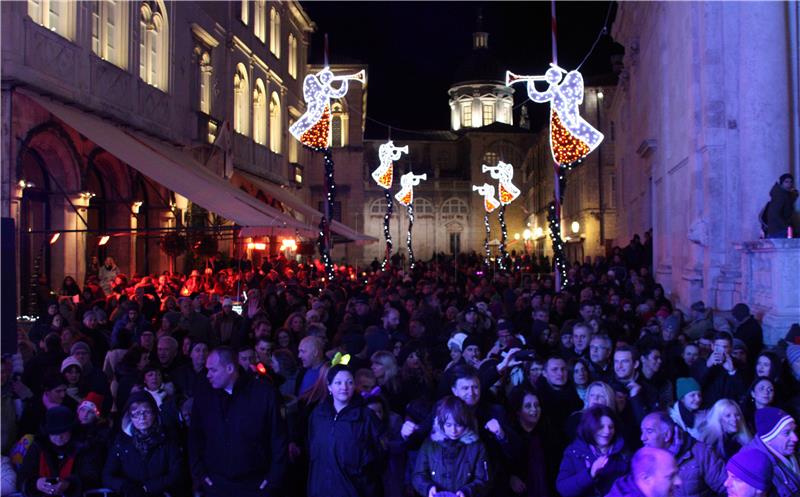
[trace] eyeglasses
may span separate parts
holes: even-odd
[[[130,417],[134,419],[140,419],[148,417],[152,417],[155,413],[151,410],[137,410],[139,411],[134,411],[130,413]]]

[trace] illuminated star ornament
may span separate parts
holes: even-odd
[[[412,172],[408,172],[400,177],[401,190],[395,196],[398,202],[406,206],[409,220],[407,235],[407,248],[409,255],[410,268],[413,269],[415,265],[415,262],[412,245],[412,232],[414,219],[413,206],[413,187],[419,185],[422,180],[427,180],[427,174],[421,174],[417,175]]]
[[[498,216],[498,220],[501,228],[500,255],[499,262],[499,266],[502,271],[508,268],[508,254],[506,250],[506,243],[508,234],[505,219],[505,207],[515,200],[520,194],[520,190],[512,183],[513,175],[513,165],[502,161],[498,161],[497,165],[493,166],[482,165],[482,172],[489,172],[492,178],[498,180],[499,201],[501,205]]]
[[[385,143],[380,145],[379,150],[379,156],[380,164],[371,174],[372,178],[378,185],[384,189],[386,201],[386,209],[384,217],[383,229],[386,246],[384,259],[381,264],[381,269],[384,271],[390,257],[393,244],[391,236],[389,224],[393,211],[393,203],[390,191],[393,181],[393,174],[394,166],[393,161],[399,160],[403,153],[408,154],[409,150],[408,146],[400,147],[396,147],[390,139]]]
[[[324,264],[327,280],[331,281],[334,276],[334,270],[330,255],[331,246],[330,225],[329,219],[334,211],[336,187],[334,176],[334,163],[330,146],[330,99],[335,98],[344,98],[349,88],[349,81],[354,80],[365,83],[365,70],[351,75],[335,76],[328,66],[317,73],[306,75],[303,84],[303,95],[307,108],[306,112],[289,128],[290,133],[304,145],[315,151],[323,151],[326,191],[326,208],[319,223],[318,246],[321,258]],[[334,83],[339,83],[338,89],[334,87]]]
[[[489,220],[489,213],[493,212],[501,204],[494,196],[495,187],[485,182],[482,186],[473,185],[472,189],[482,196],[485,210],[484,221],[485,232],[484,249],[485,254],[484,261],[485,266],[489,266],[491,254],[489,243],[489,239],[491,231]]]

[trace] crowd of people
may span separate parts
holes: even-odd
[[[566,287],[559,292],[550,274],[538,274],[528,256],[514,256],[510,272],[492,271],[477,254],[435,258],[408,271],[397,265],[374,265],[365,272],[343,264],[327,284],[318,263],[303,264],[275,255],[256,267],[246,262],[182,275],[125,276],[110,257],[80,285],[70,276],[33,326],[18,330],[17,352],[2,357],[2,492],[6,494],[77,496],[101,487],[125,497],[183,496],[438,497],[528,496],[532,497],[677,496],[797,497],[800,493],[796,419],[800,419],[800,326],[795,323],[778,344],[766,347],[759,322],[743,302],[722,314],[697,301],[684,312],[674,306],[650,272],[648,248],[636,238],[626,248],[615,248],[610,258],[570,266]]]

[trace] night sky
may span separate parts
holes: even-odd
[[[313,34],[309,58],[311,63],[323,63],[324,33],[329,34],[329,63],[368,63],[368,117],[402,129],[449,129],[448,89],[459,66],[472,50],[472,33],[475,29],[478,10],[482,11],[484,30],[489,32],[489,48],[504,67],[520,74],[543,74],[551,60],[550,25],[550,2],[301,2],[319,30]],[[558,2],[557,7],[559,65],[567,69],[574,69],[589,51],[604,23],[609,7],[609,2]],[[610,54],[622,52],[609,36],[603,36],[594,51],[581,70],[589,85],[592,75],[611,74]],[[548,106],[528,104],[534,126],[545,121]],[[386,135],[386,127],[368,120],[367,137],[380,138]],[[518,84],[514,104],[524,101],[524,84]],[[616,8],[612,8],[609,23],[610,27]]]

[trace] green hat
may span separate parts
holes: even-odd
[[[677,378],[677,397],[680,401],[686,394],[696,391],[701,391],[701,388],[699,384],[694,378],[688,377],[682,378]]]

